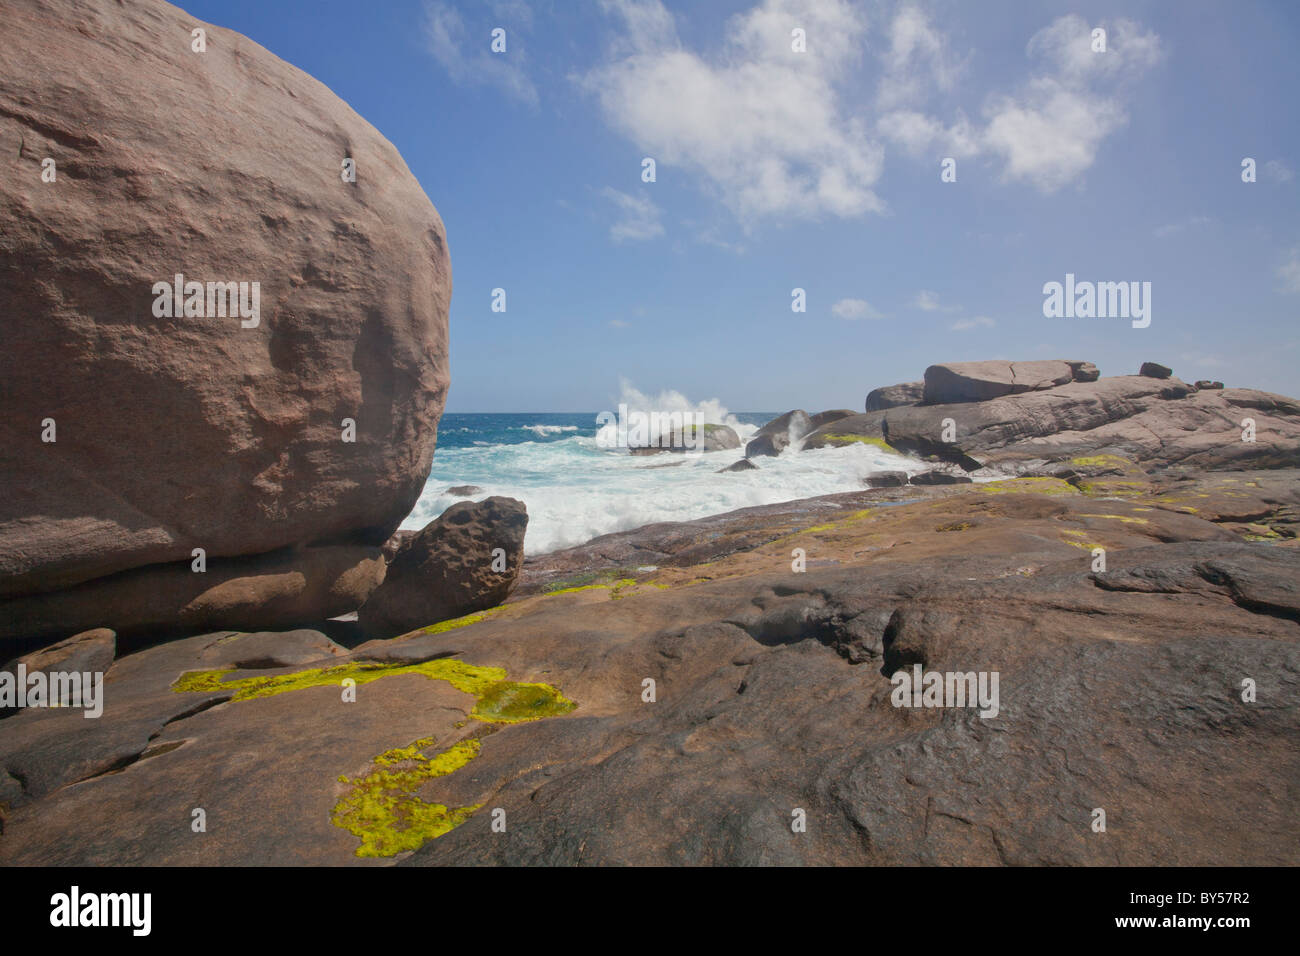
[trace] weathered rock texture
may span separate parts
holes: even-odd
[[[326,87],[243,36],[202,22],[159,0],[103,5],[62,0],[9,0],[0,52],[0,143],[11,160],[0,182],[0,295],[6,307],[0,378],[5,413],[0,426],[0,596],[30,595],[161,562],[188,561],[193,547],[205,548],[209,560],[319,543],[381,544],[410,510],[428,474],[447,386],[447,311],[452,279],[441,219],[394,147]],[[187,281],[260,283],[260,322],[246,329],[237,317],[156,317],[153,286],[180,273]],[[193,52],[191,30],[206,29],[206,52]],[[344,158],[356,160],[356,183],[341,178]],[[42,182],[42,161],[55,160],[57,181]],[[43,420],[54,419],[57,442],[42,442]],[[355,421],[355,443],[341,441],[345,418]]]
[[[215,559],[207,563],[206,571],[196,572],[190,562],[151,566],[89,581],[64,590],[21,596],[0,604],[0,639],[30,640],[54,637],[107,623],[132,635],[170,629],[193,632],[216,628],[250,630],[317,624],[333,616],[357,610],[384,578],[385,564],[379,548],[356,545],[336,545],[279,551],[245,558]]]
[[[404,541],[391,559],[384,581],[360,609],[358,618],[366,633],[390,638],[414,629],[494,607],[504,601],[516,583],[523,563],[523,547],[528,518],[525,505],[516,499],[493,495],[481,502],[457,502],[419,532]]]
[[[1295,865],[1300,862],[1300,755],[1300,550],[1296,550],[1297,472],[1255,472],[1153,477],[1131,501],[1096,497],[1054,478],[855,492],[621,533],[529,562],[529,578],[504,608],[462,626],[360,645],[349,653],[308,632],[286,635],[209,634],[118,658],[107,676],[102,719],[66,710],[28,711],[4,720],[0,738],[0,804],[7,804],[0,864],[742,864]],[[345,704],[335,681],[262,699],[234,700],[230,688],[178,693],[171,685],[186,670],[236,668],[223,679],[278,676],[348,662],[401,665],[450,657],[558,687],[578,705],[567,715],[516,725],[473,721],[471,695],[413,673],[368,682]],[[345,785],[384,754],[388,773],[409,765],[393,751],[416,743],[431,757],[463,741],[475,741],[474,762],[401,798],[410,806],[484,807],[455,829],[387,861],[357,858],[358,839],[330,822]],[[928,671],[999,673],[999,714],[982,718],[973,707],[903,709],[893,704],[891,674],[919,663]],[[182,824],[201,793],[210,831],[199,840]],[[1252,516],[1270,526],[1272,544],[1240,532],[1236,520]],[[495,807],[506,810],[508,839],[490,831]],[[790,573],[793,547],[807,551],[807,573]],[[1093,807],[1107,809],[1107,833],[1093,833]],[[792,809],[806,811],[807,833],[792,833]],[[1093,571],[1093,548],[1106,548],[1107,570]],[[1245,677],[1257,682],[1255,699],[1242,700]],[[656,701],[643,700],[645,678],[655,679]]]

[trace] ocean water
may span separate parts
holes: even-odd
[[[861,477],[878,470],[919,471],[918,462],[858,442],[849,447],[787,452],[776,458],[755,459],[760,470],[718,474],[718,470],[743,457],[743,448],[702,454],[630,455],[625,448],[600,447],[595,413],[524,413],[516,414],[445,414],[440,421],[437,447],[426,489],[401,528],[419,529],[463,497],[446,495],[448,487],[474,484],[483,490],[473,501],[497,494],[518,498],[527,504],[530,519],[525,541],[526,554],[539,554],[584,543],[596,536],[660,521],[689,520],[741,508],[863,488]],[[735,428],[743,443],[778,413],[730,413],[711,408],[707,421],[722,421]]]

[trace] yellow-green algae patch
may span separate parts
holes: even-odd
[[[406,747],[388,750],[375,757],[372,771],[356,778],[339,777],[340,781],[352,787],[332,811],[332,822],[362,839],[357,857],[384,857],[414,849],[460,825],[482,805],[453,808],[421,800],[416,792],[429,780],[455,772],[479,754],[480,742],[476,739],[464,740],[429,758],[424,752],[434,741],[426,737]],[[231,669],[187,672],[172,685],[175,692],[235,691],[232,701],[255,699],[318,686],[337,686],[348,677],[359,685],[390,676],[414,674],[446,682],[477,699],[469,717],[488,724],[515,724],[569,713],[578,705],[549,684],[507,681],[504,668],[471,665],[458,660],[445,658],[412,664],[352,663],[285,674],[224,680]]]
[[[848,434],[835,434],[827,433],[820,437],[825,441],[843,445],[856,442],[871,445],[892,453],[898,454],[898,452],[882,438]]]
[[[1091,456],[1081,456],[1070,459],[1070,463],[1077,466],[1090,467],[1131,467],[1132,463],[1126,459],[1116,455],[1106,454]]]
[[[308,669],[287,674],[250,677],[227,681],[223,679],[232,669],[187,672],[174,683],[173,690],[177,692],[206,692],[235,690],[233,700],[238,701],[274,696],[282,693],[320,686],[338,686],[343,679],[351,678],[359,685],[383,678],[405,674],[417,674],[433,680],[443,680],[460,690],[478,697],[491,685],[505,680],[506,673],[502,668],[470,665],[458,660],[444,658],[411,664],[349,663],[326,668]]]
[[[1145,490],[1149,487],[1147,483],[1139,481],[1100,478],[1092,481],[1079,481],[1078,486],[1079,490],[1091,497],[1138,497],[1144,494]]]
[[[420,629],[419,633],[430,634],[438,634],[479,622],[497,613],[502,608],[498,607],[486,611],[474,613],[428,626]]]
[[[1091,552],[1099,548],[1104,548],[1104,546],[1093,542],[1064,539],[1062,542]],[[1086,537],[1086,532],[1081,530],[1063,529],[1061,534],[1080,537]]]
[[[1077,489],[1064,480],[1051,477],[1022,477],[989,482],[978,485],[979,490],[991,493],[1033,493],[1051,495],[1078,495]]]
[[[385,857],[416,849],[426,841],[443,835],[469,818],[482,804],[453,808],[420,799],[417,792],[428,780],[454,773],[479,754],[480,741],[476,739],[461,741],[429,758],[423,751],[433,745],[433,738],[424,738],[407,747],[386,751],[374,759],[375,770],[355,778],[340,777],[340,782],[351,785],[351,790],[332,808],[331,821],[356,836],[362,841],[355,854],[359,857]]]
[[[1146,525],[1150,523],[1148,519],[1122,515],[1083,513],[1079,513],[1076,517],[1087,518],[1093,518],[1115,520],[1128,524]]]

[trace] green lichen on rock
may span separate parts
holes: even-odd
[[[386,751],[374,759],[374,770],[355,778],[340,778],[342,782],[350,785],[350,790],[333,808],[331,819],[334,824],[355,834],[362,842],[355,852],[358,857],[387,857],[417,848],[425,842],[443,835],[469,818],[482,804],[452,808],[439,803],[423,801],[418,795],[419,789],[429,780],[450,774],[466,765],[478,755],[481,744],[477,739],[464,740],[431,757],[423,752],[433,744],[433,738],[424,738],[407,747]]]
[[[487,689],[479,698],[471,714],[473,718],[490,723],[520,723],[568,713],[575,708],[576,704],[551,685],[543,683],[528,683],[501,681]]]
[[[1148,519],[1135,517],[1124,515],[1104,514],[1088,513],[1079,513],[1077,517],[1084,518],[1088,518],[1114,520],[1127,524],[1142,525],[1147,525],[1150,523]]]
[[[438,634],[477,623],[497,613],[502,608],[498,607],[485,611],[473,613],[431,625],[420,629],[415,633],[432,634]]]
[[[543,593],[550,595],[573,593],[600,588],[606,588],[627,576],[629,569],[605,569],[581,573],[573,577],[554,582],[543,588]]]
[[[1064,543],[1086,550],[1090,552],[1099,549],[1106,549],[1103,545],[1093,542],[1085,540],[1081,541],[1077,540],[1064,539]],[[1081,530],[1065,529],[1060,532],[1064,535],[1082,537],[1086,538],[1086,532]]]
[[[822,441],[841,447],[854,443],[860,443],[873,446],[894,454],[899,454],[895,448],[889,444],[882,438],[849,434],[837,434],[827,433],[819,436]]]
[[[1066,481],[1052,477],[1038,476],[1040,477],[1023,477],[983,483],[978,486],[982,491],[995,494],[1004,493],[1032,493],[1056,496],[1078,494],[1078,490]]]
[[[1080,467],[1114,468],[1126,471],[1134,471],[1139,470],[1135,464],[1128,459],[1112,454],[1101,454],[1090,456],[1081,456],[1070,459],[1070,464]]]
[[[391,749],[376,756],[368,773],[355,778],[339,777],[339,781],[352,787],[332,811],[332,822],[359,837],[362,842],[355,854],[360,857],[385,857],[410,850],[453,829],[470,817],[482,804],[455,808],[422,800],[417,792],[427,781],[457,771],[479,754],[480,741],[473,738],[461,741],[431,757],[424,752],[433,745],[433,738],[422,738],[405,747]],[[503,668],[471,665],[455,659],[444,658],[412,664],[352,663],[285,674],[225,680],[231,669],[186,672],[171,687],[176,693],[234,691],[233,701],[257,699],[318,686],[336,686],[349,677],[359,685],[387,677],[409,674],[445,681],[476,699],[468,717],[489,724],[515,724],[569,713],[578,705],[550,684],[508,681]]]
[[[326,668],[307,669],[286,674],[249,677],[227,681],[223,679],[232,669],[187,672],[174,683],[172,689],[178,693],[195,692],[234,691],[234,702],[274,696],[282,693],[321,686],[339,686],[344,679],[350,678],[360,685],[391,676],[415,674],[434,680],[443,680],[460,690],[478,697],[491,685],[505,680],[506,673],[502,668],[470,665],[456,659],[445,658],[411,664],[349,663]]]
[[[1115,497],[1119,498],[1130,497],[1139,497],[1143,495],[1149,486],[1146,482],[1128,480],[1108,479],[1101,478],[1087,481],[1079,481],[1077,487],[1085,495],[1092,497]]]

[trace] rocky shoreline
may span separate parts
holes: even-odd
[[[897,484],[636,529],[526,560],[512,550],[514,585],[459,617],[373,640],[356,629],[247,633],[232,629],[164,642],[118,657],[107,670],[105,715],[91,722],[72,709],[29,710],[3,720],[0,860],[9,865],[130,863],[683,864],[1296,864],[1300,712],[1300,479],[1295,402],[1276,396],[1132,376],[1064,384],[962,403],[896,405],[826,423],[841,440],[898,440],[901,423],[949,417],[969,426],[947,450],[917,461],[919,475],[969,458],[975,482]],[[971,708],[899,708],[890,676],[918,668],[999,676],[996,717]],[[986,424],[1004,414],[995,403],[1039,403],[1053,389],[1067,389],[1054,420],[1073,424],[1098,405],[1113,409],[1108,422],[1011,440]],[[1205,415],[1236,443],[1238,409],[1254,415],[1258,449],[1221,448],[1181,426]],[[457,554],[493,537],[486,511],[462,504]],[[112,633],[102,630],[45,655],[104,654]],[[412,568],[439,564],[433,527],[400,543],[422,555]],[[207,811],[206,834],[185,825],[196,807]],[[510,822],[508,841],[491,830],[500,813]],[[1109,820],[1104,835],[1092,829],[1098,808]],[[503,517],[514,505],[487,499]],[[808,830],[790,830],[797,809]],[[359,681],[348,702],[345,676]]]
[[[717,482],[760,480],[774,457],[860,443],[906,455],[909,469],[861,474],[862,489],[635,529],[525,560],[527,503],[504,497],[458,502],[418,532],[397,532],[428,478],[447,391],[450,263],[442,220],[393,145],[323,85],[240,35],[208,24],[202,55],[189,45],[194,18],[159,0],[105,6],[20,0],[0,48],[0,135],[16,145],[15,175],[0,179],[0,285],[9,308],[0,366],[6,409],[0,467],[0,866],[593,864],[1297,865],[1300,843],[1300,401],[1280,395],[1179,378],[1155,361],[1111,378],[1084,360],[932,364],[921,380],[872,388],[863,409],[789,410],[746,442],[722,422],[692,425],[707,450],[743,454]],[[42,157],[58,156],[58,180],[43,180]],[[670,459],[686,445],[629,451]]]

